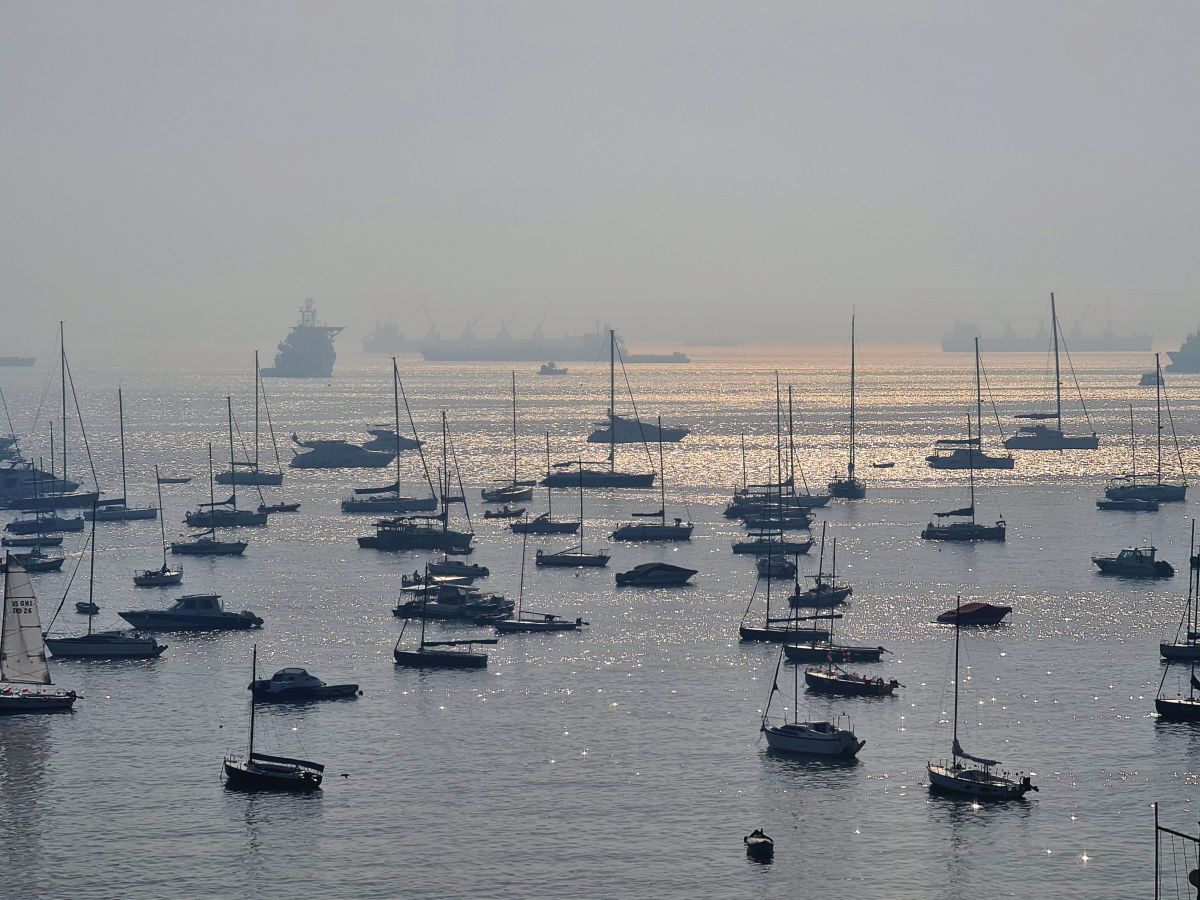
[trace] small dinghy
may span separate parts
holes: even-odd
[[[298,511],[301,505],[301,502],[280,502],[272,504],[267,504],[263,503],[258,506],[258,512],[263,513],[285,513]]]
[[[1012,607],[981,602],[970,602],[939,614],[935,620],[940,624],[959,624],[964,626],[981,625],[993,625],[998,624],[1008,615],[1012,612]]]
[[[75,609],[77,613],[90,616],[99,614],[100,608],[97,604],[91,601],[77,601],[75,604]]]
[[[503,520],[520,518],[525,515],[525,507],[511,507],[506,504],[499,510],[485,510],[484,515],[484,519],[499,519]]]
[[[756,829],[743,838],[747,856],[756,861],[765,862],[772,861],[774,854],[774,841],[760,829]]]

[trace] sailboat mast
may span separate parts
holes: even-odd
[[[610,474],[615,471],[615,344],[615,330],[610,328],[610,397],[609,414],[610,436]],[[582,473],[580,477],[582,485]]]
[[[975,488],[974,465],[974,454],[969,452],[969,472],[970,494],[971,522],[975,524]],[[968,413],[968,448],[972,447],[971,441],[973,436],[972,433],[971,419]]]
[[[1163,431],[1162,416],[1162,383],[1161,376],[1160,355],[1156,352],[1156,429],[1157,451],[1157,484],[1162,485],[1162,435]]]
[[[788,449],[790,494],[795,494],[796,485],[795,482],[795,460],[794,437],[793,398],[793,386],[789,383],[788,400]]]
[[[747,464],[745,442],[745,434],[743,431],[740,435],[741,457],[742,461],[743,483],[743,491],[748,490]]]
[[[775,374],[776,398],[776,435],[777,463],[776,469],[777,477],[777,487],[781,503],[782,495],[782,412],[779,374],[777,370]]]
[[[252,647],[252,669],[250,715],[249,742],[249,755],[248,759],[253,756],[255,725],[255,696],[253,688],[254,681],[257,680],[256,669],[256,660],[257,646],[255,643]]]
[[[855,338],[856,316],[852,312],[851,335],[851,368],[850,391],[850,436],[848,474],[848,479],[853,483],[855,470],[856,416],[856,343]]]
[[[430,589],[429,566],[426,562],[425,571],[425,576],[422,588],[422,602],[421,623],[419,648],[423,651],[425,644],[425,637],[428,597]]]
[[[49,424],[50,426],[50,449],[51,469],[50,474],[52,487],[55,480],[55,467],[56,463],[55,452],[55,447],[54,424],[52,419]],[[40,458],[39,463],[40,466]]]
[[[658,447],[660,459],[660,517],[664,529],[666,525],[665,500],[665,468],[663,450],[661,415],[657,416],[658,434]]]
[[[259,392],[259,380],[260,376],[258,351],[256,349],[255,354],[255,415],[254,422],[255,426],[254,435],[254,471],[257,473],[259,465],[260,447],[260,440],[259,436],[260,424],[260,416],[259,405],[260,401]]]
[[[67,389],[64,323],[60,319],[60,374],[62,385],[62,478],[65,483],[68,474],[67,465],[67,404],[66,397]]]
[[[517,402],[515,376],[515,369],[512,373],[512,438],[513,460],[513,486],[516,487],[517,483],[517,470],[518,466],[517,447]]]
[[[165,515],[163,510],[161,486],[161,482],[159,479],[159,467],[155,465],[156,486],[158,503],[158,518],[160,522],[160,535],[163,553],[163,568],[167,569],[167,544],[165,540]]]
[[[1136,468],[1136,443],[1133,406],[1131,402],[1129,405],[1131,444],[1131,477],[1136,478],[1137,471]]]
[[[236,488],[237,480],[234,474],[235,470],[233,442],[233,434],[232,413],[231,396],[227,395],[227,406],[228,426],[229,442],[230,464],[232,495],[232,506],[235,514],[237,510]]]
[[[119,431],[121,462],[122,484],[122,502],[127,506],[127,497],[126,458],[123,418],[123,397],[122,390],[119,386],[118,391],[119,421]]]
[[[1054,293],[1052,291],[1051,296],[1052,328],[1053,336],[1053,348],[1055,364],[1056,415],[1058,429],[1061,435],[1063,429],[1062,416],[1061,389],[1061,374],[1059,354],[1059,325],[1057,317]]]
[[[399,386],[398,367],[396,358],[392,356],[393,369],[394,418],[396,439],[396,455],[395,459],[396,479],[396,489],[397,501],[400,496],[400,430],[399,407]]]
[[[527,550],[528,532],[527,526],[522,534],[522,554],[519,584],[519,595],[516,620],[520,621],[522,617],[523,607],[523,596]],[[528,513],[524,518],[526,526],[528,525]]]
[[[443,461],[443,471],[440,488],[442,493],[442,514],[443,552],[446,548],[446,535],[448,530],[450,481],[449,466],[447,418],[444,410],[441,414],[442,425]]]
[[[952,755],[957,756],[958,743],[957,738],[959,691],[959,667],[960,645],[960,627],[961,593],[956,597],[955,631],[955,667],[953,721],[953,734]]]
[[[89,582],[88,591],[88,636],[92,635],[94,612],[96,608],[94,604],[94,584],[97,506],[97,501],[93,499],[92,510],[92,520],[90,540],[91,545],[90,550]]]
[[[582,553],[584,546],[584,497],[583,476],[582,463],[580,459],[577,461],[579,476],[579,514],[580,518],[579,537],[579,542],[580,552]]]
[[[546,460],[546,481],[547,493],[548,511],[547,515],[549,521],[553,521],[552,510],[552,487],[550,482],[551,468],[550,439],[549,431],[545,431]]]
[[[980,452],[982,452],[982,412],[981,377],[981,365],[979,345],[979,339],[977,335],[974,340],[975,350],[976,402],[976,420],[979,431],[978,435]],[[968,446],[969,451],[973,453],[973,445]]]

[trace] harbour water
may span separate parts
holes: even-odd
[[[860,468],[869,496],[817,512],[838,539],[838,569],[855,589],[838,637],[889,648],[882,663],[858,668],[903,682],[894,699],[826,701],[801,695],[802,713],[847,714],[865,746],[856,765],[834,766],[770,756],[757,737],[778,648],[737,642],[737,627],[754,589],[753,560],[729,552],[742,529],[720,512],[741,471],[740,433],[746,431],[751,481],[764,480],[775,458],[774,370],[795,386],[796,456],[815,492],[846,462],[847,353],[835,350],[747,351],[629,370],[640,413],[693,429],[684,443],[666,447],[668,512],[697,522],[692,543],[659,547],[612,543],[605,535],[633,509],[657,509],[657,492],[587,492],[584,543],[612,548],[608,570],[527,570],[526,606],[585,618],[583,633],[503,637],[484,672],[417,672],[392,666],[399,574],[421,567],[424,556],[358,550],[354,537],[371,532],[369,517],[341,515],[336,502],[354,486],[387,483],[390,472],[286,470],[284,494],[302,509],[240,534],[251,542],[244,559],[184,559],[183,589],[135,590],[131,574],[160,560],[156,522],[101,525],[94,588],[103,626],[118,624],[116,610],[163,606],[183,592],[219,592],[230,609],[252,609],[267,621],[261,632],[162,636],[170,649],[152,663],[50,662],[55,683],[82,695],[72,714],[0,720],[0,838],[6,896],[495,897],[792,897],[831,887],[852,897],[1149,897],[1153,880],[1152,802],[1160,801],[1165,824],[1194,832],[1200,727],[1156,722],[1157,641],[1174,634],[1184,601],[1191,500],[1151,514],[1097,512],[1105,478],[1129,469],[1128,402],[1135,403],[1140,469],[1152,461],[1154,391],[1136,383],[1153,361],[1131,353],[1077,357],[1080,384],[1102,443],[1098,452],[1019,453],[1015,470],[979,474],[979,517],[1009,522],[1006,544],[938,547],[917,537],[932,512],[966,505],[967,472],[932,472],[923,461],[936,437],[960,437],[975,391],[969,355],[860,346]],[[182,531],[182,513],[207,497],[205,442],[227,457],[224,396],[231,393],[243,429],[251,422],[251,374],[247,371],[93,371],[76,381],[102,488],[118,483],[115,386],[123,384],[132,503],[153,502],[152,465],[195,480],[163,488],[168,538]],[[482,520],[478,487],[510,473],[509,366],[431,364],[401,359],[400,370],[422,437],[435,446],[438,412],[447,410],[478,536],[472,560],[493,570],[481,587],[516,596],[521,544],[500,522]],[[326,763],[325,790],[314,796],[242,795],[221,788],[221,756],[246,744],[250,647],[257,641],[260,673],[300,664],[329,682],[358,681],[364,696],[352,701],[259,709],[258,731],[265,748]],[[928,795],[923,766],[948,754],[953,631],[930,623],[957,595],[1013,605],[1009,625],[964,633],[963,747],[1032,773],[1041,791],[1022,802],[984,808]],[[392,421],[389,361],[348,356],[330,380],[267,382],[278,435],[367,437],[360,427]],[[607,359],[552,379],[519,370],[521,477],[541,476],[548,429],[555,459],[599,458],[607,449],[583,441],[607,407]],[[1040,355],[986,359],[1005,427],[1045,399],[1051,375]],[[1181,574],[1153,584],[1101,577],[1089,561],[1094,552],[1152,541]],[[7,372],[3,386],[28,455],[47,452],[49,399],[30,434],[47,373]],[[1200,470],[1200,375],[1167,379],[1187,473]],[[693,587],[681,590],[615,590],[612,573],[658,558],[700,570]],[[76,563],[35,579],[44,623],[51,621]],[[740,837],[759,826],[777,840],[774,865],[747,862]],[[72,634],[87,626],[71,607],[85,592],[86,561],[53,630]],[[627,469],[651,466],[638,446],[616,450]],[[71,436],[72,474],[86,471],[76,430]],[[404,454],[403,477],[418,489],[416,453]],[[555,513],[574,514],[577,497],[557,491]],[[1068,391],[1070,431],[1088,431]],[[570,542],[531,538],[529,552]],[[985,406],[985,443],[999,444]],[[779,680],[790,703],[791,668]]]

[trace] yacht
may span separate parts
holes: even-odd
[[[616,585],[621,586],[652,587],[677,586],[686,584],[697,574],[696,570],[661,562],[641,563],[629,571],[616,573]]]
[[[1167,351],[1172,362],[1166,367],[1166,371],[1183,374],[1188,373],[1192,374],[1200,373],[1200,329],[1188,335],[1178,351]]]
[[[167,645],[158,643],[154,636],[138,634],[127,630],[104,630],[78,636],[57,638],[46,636],[45,643],[52,655],[59,658],[122,659],[148,659],[157,658],[167,649]]]
[[[291,440],[304,452],[293,451],[295,455],[289,463],[289,467],[302,469],[311,468],[329,469],[346,468],[383,468],[392,464],[396,455],[394,450],[369,450],[362,446],[345,440],[335,439],[316,439],[302,440],[294,433]]]
[[[1174,577],[1175,570],[1167,561],[1156,559],[1157,548],[1151,546],[1125,548],[1115,556],[1093,556],[1092,560],[1102,574],[1113,574],[1127,577],[1146,578]]]
[[[329,685],[300,667],[288,667],[277,671],[270,679],[255,679],[248,685],[258,702],[283,702],[354,698],[360,693],[358,684]]]
[[[511,613],[516,604],[499,595],[485,595],[479,590],[469,586],[433,582],[413,584],[401,588],[402,595],[410,598],[399,603],[393,610],[393,616],[404,618],[423,618],[454,621],[474,621],[505,617]]]
[[[146,630],[190,631],[229,630],[246,630],[263,626],[263,619],[249,611],[233,612],[225,611],[218,594],[186,595],[175,600],[172,606],[164,610],[135,610],[120,612],[119,615],[135,628]]]

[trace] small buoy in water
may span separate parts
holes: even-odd
[[[746,849],[747,856],[758,861],[769,861],[773,859],[774,849],[773,839],[768,836],[760,829],[756,829],[743,838]]]

